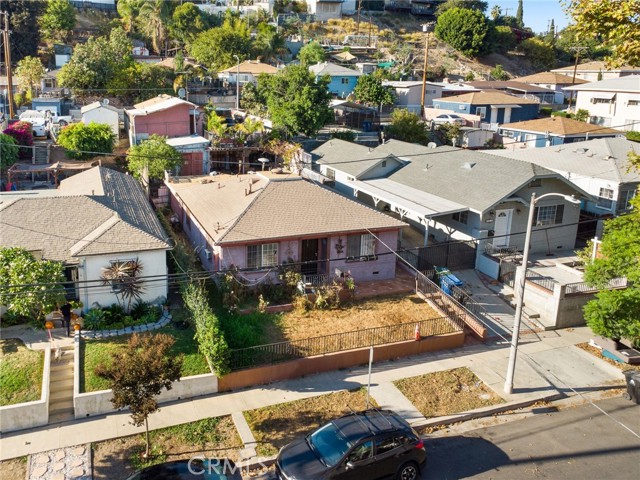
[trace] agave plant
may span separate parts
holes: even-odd
[[[139,260],[120,261],[112,262],[110,267],[103,269],[101,279],[104,285],[110,286],[113,292],[115,293],[119,303],[129,312],[133,300],[140,299],[144,290],[143,281],[140,277],[143,267]]]

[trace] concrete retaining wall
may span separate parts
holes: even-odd
[[[500,266],[499,261],[488,255],[484,254],[478,254],[476,260],[476,269],[482,273],[486,275],[492,279],[497,280],[499,275],[499,268]]]
[[[94,392],[80,393],[80,343],[76,333],[74,376],[74,415],[76,419],[96,415],[111,413],[115,411],[111,402],[112,394],[112,390],[103,390]],[[204,374],[180,378],[180,382],[173,382],[171,390],[163,391],[157,398],[158,403],[163,404],[168,402],[217,393],[218,389],[218,378],[212,374]]]
[[[48,424],[49,416],[49,395],[50,369],[51,349],[49,343],[45,349],[41,399],[36,401],[0,407],[0,431],[4,433],[46,425]]]
[[[367,364],[369,360],[369,348],[358,349],[311,357],[239,371],[221,377],[218,381],[218,391],[223,392],[283,380],[297,378],[307,375]],[[425,338],[419,341],[408,341],[376,346],[374,348],[374,362],[420,354],[427,352],[461,347],[464,343],[465,335],[463,331],[449,334]]]

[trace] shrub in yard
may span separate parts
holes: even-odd
[[[5,169],[14,164],[18,159],[18,155],[19,151],[16,140],[13,137],[3,133],[0,133],[0,169]]]
[[[626,133],[626,136],[627,140],[633,141],[640,142],[640,132],[634,131],[630,131]]]
[[[11,125],[3,131],[3,133],[15,139],[16,143],[19,147],[19,159],[32,159],[32,149],[30,148],[33,144],[33,133],[31,123],[19,121]]]
[[[90,330],[99,330],[103,328],[106,324],[105,320],[106,316],[104,310],[98,307],[96,308],[91,308],[88,312],[84,314],[84,328]]]
[[[88,124],[78,123],[67,126],[62,129],[58,137],[58,143],[66,149],[69,157],[80,160],[90,158],[95,155],[89,152],[107,153],[111,153],[115,144],[116,137],[111,128],[108,124],[100,124],[92,122]]]
[[[292,305],[295,311],[300,312],[307,312],[313,309],[313,303],[305,296],[298,296],[293,299]]]

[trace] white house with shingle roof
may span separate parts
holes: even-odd
[[[207,268],[214,270],[238,269],[244,278],[256,281],[276,274],[279,265],[289,262],[300,265],[303,274],[312,275],[349,271],[357,281],[395,278],[396,257],[391,251],[397,247],[399,232],[406,224],[321,186],[299,178],[265,172],[251,175],[177,178],[165,182],[170,192],[172,208]]]
[[[45,195],[35,195],[31,192],[8,192],[7,196],[0,195],[0,247],[21,247],[33,252],[38,252],[42,259],[62,262],[65,266],[67,279],[76,282],[76,296],[88,310],[96,302],[104,307],[117,302],[117,298],[108,286],[104,286],[100,278],[104,269],[116,262],[139,260],[143,267],[142,275],[150,279],[144,283],[142,301],[154,301],[167,295],[167,274],[166,253],[171,247],[168,237],[151,207],[139,183],[131,176],[102,167],[96,167],[63,180],[55,194],[47,190]]]
[[[627,65],[613,68],[608,66],[605,61],[591,61],[580,64],[576,67],[572,65],[551,70],[552,73],[559,73],[573,77],[574,69],[576,78],[585,80],[589,82],[595,82],[601,80],[624,77],[629,75],[640,74],[640,67],[634,67]]]
[[[577,91],[575,106],[576,110],[584,109],[588,111],[590,123],[623,131],[640,131],[640,74],[604,80],[565,88],[566,91]]]
[[[582,209],[597,216],[618,214],[627,211],[630,207],[630,201],[636,194],[640,181],[640,174],[636,169],[630,168],[629,152],[640,154],[640,144],[621,138],[602,138],[566,145],[516,151],[502,150],[486,150],[489,154],[532,163],[556,172],[593,196],[582,204]]]

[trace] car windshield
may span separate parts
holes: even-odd
[[[309,442],[316,451],[322,461],[329,467],[336,464],[352,446],[344,437],[339,430],[333,423],[329,423],[313,433],[308,438]]]

